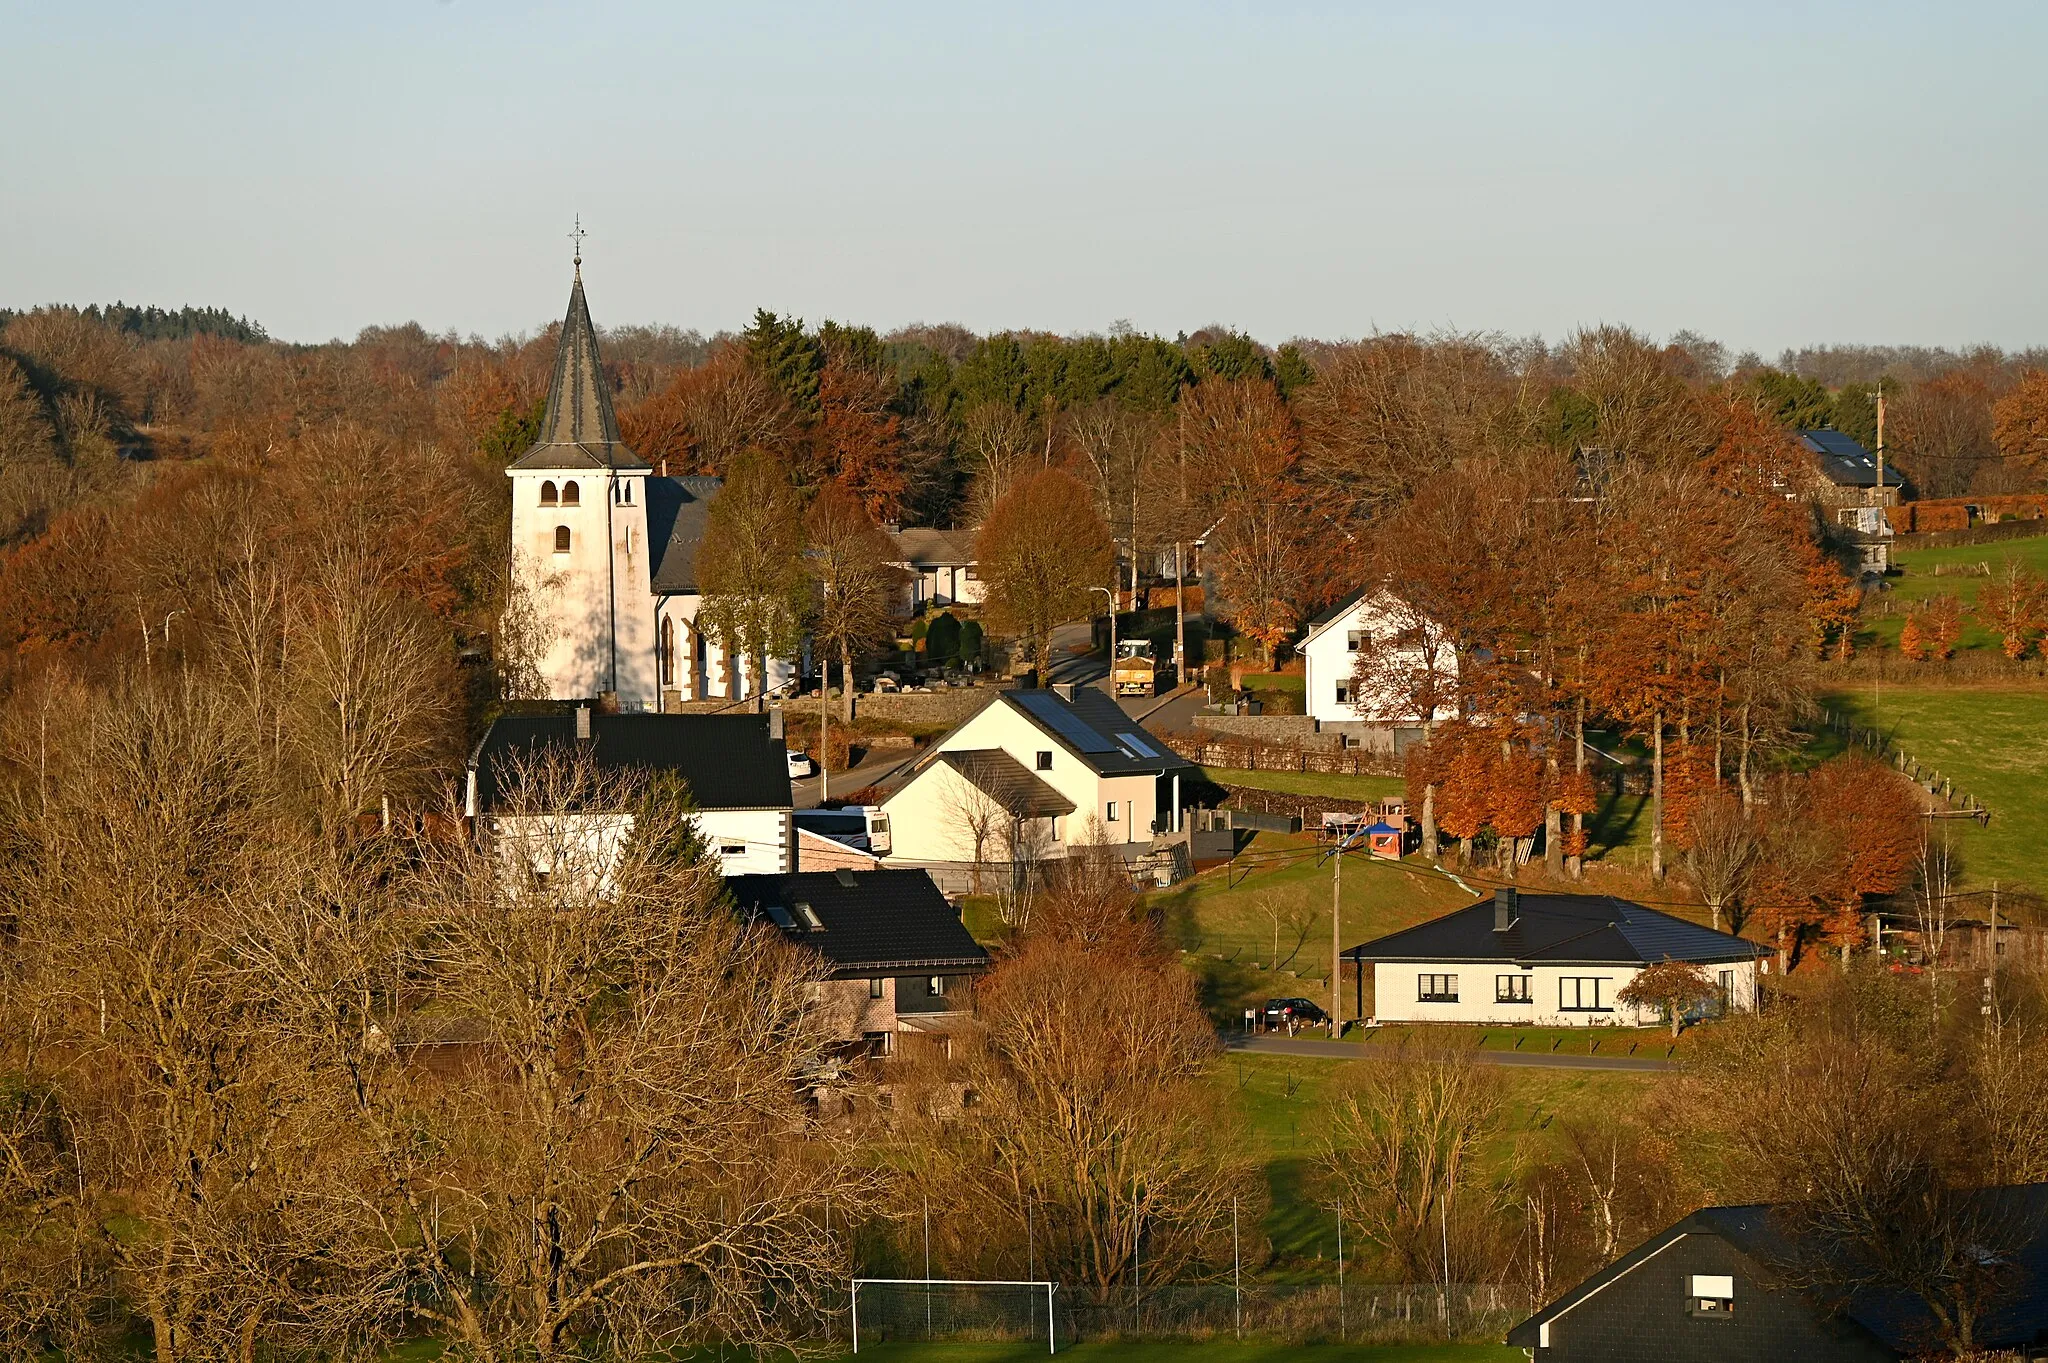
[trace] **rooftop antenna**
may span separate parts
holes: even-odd
[[[587,234],[580,228],[580,213],[575,216],[573,233],[568,234],[574,245],[573,265],[576,271],[576,279],[580,282],[581,242]]]

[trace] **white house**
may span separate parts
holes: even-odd
[[[1095,688],[1062,685],[1049,689],[1004,691],[937,742],[882,808],[889,818],[892,844],[886,865],[940,867],[1062,858],[1077,844],[1114,844],[1131,857],[1152,850],[1156,835],[1180,832],[1184,776],[1191,786],[1193,768]]]
[[[985,600],[985,584],[979,579],[974,551],[975,529],[949,530],[914,528],[896,532],[891,536],[899,556],[899,565],[910,573],[908,605],[913,613],[926,606],[979,605]]]
[[[597,770],[678,777],[687,790],[697,831],[726,874],[782,874],[796,869],[796,841],[789,776],[779,714],[604,714],[581,706],[538,715],[505,715],[495,719],[469,760],[465,810],[486,832],[522,849],[534,873],[553,874],[552,859],[567,854],[580,865],[602,869],[633,826],[630,811],[603,809],[539,811],[523,808],[509,788],[522,766],[530,767],[551,752],[585,755]]]
[[[1645,967],[1668,960],[1695,964],[1719,987],[1722,1009],[1747,1011],[1756,1007],[1758,975],[1769,948],[1627,901],[1596,895],[1522,894],[1503,887],[1490,899],[1344,952],[1361,971],[1370,963],[1374,981],[1373,1015],[1380,1021],[1469,1023],[1548,1026],[1645,1025],[1658,1021],[1656,1013],[1619,1003],[1619,994]]]
[[[582,285],[580,260],[561,334],[543,428],[536,444],[506,470],[512,484],[511,579],[515,596],[502,643],[509,661],[532,672],[532,684],[547,698],[564,700],[613,695],[622,712],[665,711],[690,700],[752,696],[759,690],[751,664],[696,627],[702,597],[694,570],[709,507],[722,486],[716,478],[663,478],[622,443]],[[774,658],[767,665],[769,690],[786,685],[797,672],[794,659]]]
[[[1313,619],[1298,650],[1305,661],[1306,711],[1321,724],[1395,730],[1422,727],[1426,718],[1418,712],[1415,696],[1428,690],[1424,683],[1432,674],[1446,690],[1457,674],[1457,652],[1440,627],[1389,592],[1361,590]],[[1358,674],[1361,656],[1369,661],[1369,675],[1362,686]],[[1436,719],[1451,719],[1456,712],[1449,706],[1438,705]]]

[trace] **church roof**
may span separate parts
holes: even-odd
[[[687,595],[697,593],[696,558],[706,525],[709,506],[722,487],[722,480],[716,477],[690,476],[677,478],[650,477],[646,492],[649,543],[653,548],[650,565],[651,590],[657,595]]]
[[[510,466],[513,470],[648,469],[652,466],[634,454],[622,443],[608,383],[604,376],[595,329],[588,308],[578,269],[559,336],[557,357],[541,434],[534,446]]]

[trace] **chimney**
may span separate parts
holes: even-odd
[[[1498,933],[1508,931],[1519,909],[1519,898],[1517,889],[1506,887],[1496,888],[1494,899],[1494,931]]]
[[[783,711],[779,708],[771,708],[768,713],[768,730],[770,739],[783,740],[785,732]]]
[[[1074,700],[1076,692],[1075,683],[1054,683],[1052,689],[1059,698],[1070,703]]]
[[[580,741],[588,741],[592,738],[591,719],[591,707],[587,704],[579,703],[575,708],[575,736]]]

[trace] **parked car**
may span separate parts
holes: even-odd
[[[790,776],[794,778],[808,777],[814,773],[814,765],[806,753],[799,751],[786,749],[787,770]]]
[[[1295,997],[1291,998],[1275,998],[1267,1000],[1263,1012],[1265,1025],[1269,1028],[1283,1028],[1291,1022],[1296,1025],[1322,1024],[1327,1021],[1328,1014],[1312,1001],[1306,998]]]

